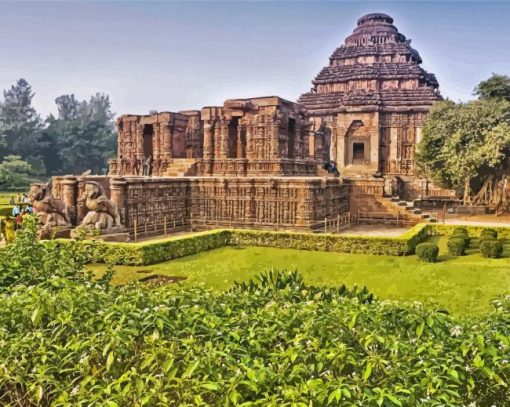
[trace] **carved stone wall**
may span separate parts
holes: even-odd
[[[285,175],[316,175],[316,163],[314,155],[310,155],[309,140],[310,126],[299,106],[296,104],[277,97],[264,97],[260,98],[227,100],[222,107],[204,107],[200,115],[204,126],[204,140],[203,159],[198,166],[198,175],[258,175],[262,174]]]
[[[76,215],[73,219],[73,225],[78,225],[86,213],[86,209],[78,200],[80,192],[87,180],[94,180],[106,184],[107,195],[117,204],[123,225],[132,232],[136,223],[138,233],[162,234],[166,222],[168,229],[177,226],[191,226],[196,230],[220,227],[263,228],[271,229],[311,230],[320,228],[324,218],[331,219],[349,210],[348,191],[346,185],[342,184],[339,179],[311,177],[192,177],[172,178],[108,177],[103,179],[80,177],[55,177],[53,181],[53,191],[58,199],[63,199]]]
[[[195,229],[203,229],[220,226],[245,227],[259,229],[263,228],[276,229],[309,230],[319,228],[324,218],[331,218],[348,211],[348,202],[347,189],[336,179],[275,177],[271,178],[208,178],[197,179],[192,181],[192,213],[193,225]]]
[[[201,124],[197,117],[198,112],[189,111],[181,113],[164,112],[151,115],[123,115],[117,119],[118,137],[118,153],[116,159],[110,161],[110,175],[141,175],[141,171],[137,174],[133,173],[133,167],[131,163],[133,158],[139,159],[153,157],[153,175],[163,175],[172,159],[185,158],[189,156],[199,157],[201,153]]]

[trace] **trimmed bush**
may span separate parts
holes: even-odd
[[[465,254],[465,249],[466,247],[465,240],[461,238],[452,237],[448,240],[447,244],[448,248],[450,254],[454,256],[461,256]]]
[[[432,263],[437,261],[437,258],[439,253],[439,249],[437,245],[432,243],[421,243],[416,246],[416,253],[419,259],[423,261]]]
[[[485,240],[481,242],[480,246],[480,250],[483,257],[488,258],[499,258],[502,256],[503,250],[503,245],[500,241],[494,240]]]

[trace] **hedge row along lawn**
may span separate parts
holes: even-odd
[[[0,405],[105,406],[182,406],[186,405],[257,406],[320,406],[351,405],[376,406],[505,405],[509,399],[510,298],[500,298],[493,302],[494,312],[484,317],[460,319],[417,305],[404,305],[375,299],[366,289],[347,289],[342,286],[327,288],[306,284],[298,273],[272,271],[253,282],[238,284],[226,291],[216,292],[195,287],[165,286],[153,290],[139,284],[116,287],[110,285],[107,276],[99,281],[90,280],[82,270],[86,257],[82,246],[43,245],[35,241],[35,229],[28,224],[14,245],[0,253]]]

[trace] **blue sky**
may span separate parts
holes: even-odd
[[[398,30],[412,40],[412,46],[421,53],[424,68],[437,75],[443,95],[454,100],[468,100],[475,85],[493,72],[510,74],[510,2],[411,1],[389,2],[251,1],[199,2],[104,2],[4,2],[0,1],[0,89],[5,89],[21,77],[28,79],[36,93],[35,106],[43,114],[56,111],[53,100],[61,94],[74,93],[81,99],[99,91],[108,93],[112,99],[114,111],[118,113],[146,113],[150,110],[167,110],[198,109],[204,106],[220,104],[227,98],[277,95],[293,100],[311,87],[311,81],[328,60],[330,55],[354,29],[358,17],[369,12],[384,12],[393,16]]]

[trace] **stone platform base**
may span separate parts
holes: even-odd
[[[39,238],[43,240],[47,240],[63,238],[70,238],[71,231],[71,227],[54,227],[56,228],[48,229],[42,229],[38,230]]]
[[[107,234],[101,235],[97,237],[97,240],[101,240],[107,242],[128,242],[130,241],[130,237],[129,233],[125,232],[123,233],[117,233]]]

